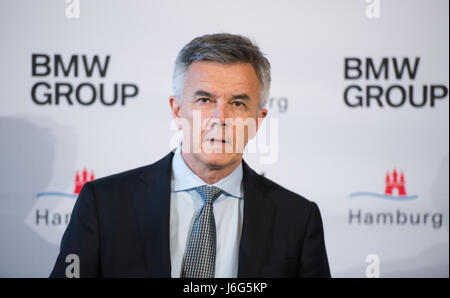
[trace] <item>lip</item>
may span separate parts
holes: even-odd
[[[220,143],[224,144],[228,144],[229,142],[224,141],[226,140],[220,139],[210,138],[206,140],[209,142]]]

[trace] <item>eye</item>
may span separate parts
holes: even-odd
[[[231,103],[236,107],[245,107],[245,104],[243,102],[239,102],[238,101]]]
[[[197,100],[201,102],[203,103],[206,103],[212,101],[208,98],[201,98]]]

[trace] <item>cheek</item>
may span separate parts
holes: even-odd
[[[200,125],[202,132],[209,132],[213,130],[220,129],[221,125],[220,126],[217,118],[212,117],[210,113],[204,111],[200,111],[198,115],[199,115],[197,119],[199,119],[197,125]],[[196,121],[196,117],[194,117],[194,121]]]
[[[179,116],[184,120],[182,121],[188,122],[190,127],[192,128],[194,121],[196,121],[196,119],[194,118],[198,117],[198,110],[192,109],[191,106],[187,105],[188,104],[183,104],[180,110]]]

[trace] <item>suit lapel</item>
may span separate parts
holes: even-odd
[[[137,222],[142,245],[150,277],[171,277],[170,249],[170,231],[169,227],[170,221],[170,191],[171,187],[170,183],[171,163],[173,156],[173,152],[171,152],[162,159],[158,161],[141,174],[137,183],[133,195],[133,199],[137,218]]]
[[[269,238],[272,232],[271,229],[275,210],[272,202],[265,197],[265,191],[259,179],[259,175],[254,171],[243,161],[244,204],[244,215],[241,239],[240,244],[239,256],[238,277],[243,278],[254,277],[258,276],[261,268],[265,259],[265,253],[269,248],[267,247]]]

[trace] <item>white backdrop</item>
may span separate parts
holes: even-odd
[[[449,277],[449,114],[448,93],[449,71],[449,2],[444,0],[422,1],[353,0],[341,1],[199,1],[64,1],[2,1],[0,7],[0,277],[48,276],[57,256],[60,239],[76,198],[76,174],[85,168],[97,178],[154,162],[168,153],[175,131],[170,126],[171,116],[168,101],[174,60],[179,50],[192,39],[203,34],[222,32],[237,33],[253,38],[272,64],[272,89],[266,128],[277,121],[278,129],[267,154],[246,154],[245,159],[258,172],[317,203],[321,209],[332,276],[338,277],[365,277],[368,269],[379,267],[380,277]],[[386,173],[391,177],[394,169],[403,174],[407,196],[385,194]],[[361,59],[361,78],[345,79],[345,58]],[[112,99],[115,84],[129,96],[122,106],[120,97],[111,107],[101,103],[99,92],[103,85],[103,98],[109,103]],[[96,67],[90,77],[85,72],[83,56],[88,66],[97,56],[102,67],[109,58],[103,77]],[[344,92],[349,85],[356,85],[362,90],[350,89],[348,100],[351,104],[358,102],[357,95],[363,95],[362,106],[352,107],[344,101]],[[73,89],[70,105],[63,95],[57,105],[55,96],[57,85],[61,94]],[[381,106],[372,98],[368,107],[366,89],[373,95],[382,89]],[[413,76],[408,76],[406,67],[400,79],[395,76],[401,67],[408,58]],[[427,100],[422,107],[415,107],[407,94],[402,104],[402,90],[408,93],[411,87],[415,104]],[[96,96],[92,104],[84,105],[76,101],[77,87],[81,101],[88,102],[95,87]],[[276,161],[265,165],[260,158],[270,154]],[[51,94],[51,104],[38,104],[46,101],[46,94]],[[353,76],[359,72],[348,68],[348,74]]]

